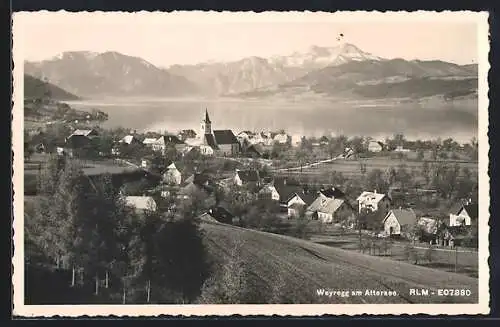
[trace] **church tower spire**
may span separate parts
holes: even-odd
[[[208,134],[212,134],[211,123],[208,112],[208,111],[206,108],[205,118],[202,123],[202,128],[205,135]]]

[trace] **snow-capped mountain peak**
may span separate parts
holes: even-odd
[[[281,64],[285,66],[297,67],[300,66],[312,66],[316,68],[320,68],[328,66],[332,66],[343,64],[350,61],[383,60],[382,58],[363,51],[354,45],[349,43],[344,43],[333,47],[328,47],[312,46],[305,52],[296,52],[289,56],[276,56],[270,59],[272,62]]]

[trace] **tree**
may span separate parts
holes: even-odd
[[[424,152],[423,150],[419,149],[417,152],[417,160],[422,161],[424,158],[425,157]]]
[[[376,190],[380,192],[384,193],[388,191],[389,186],[384,178],[384,173],[379,169],[372,169],[368,174],[366,180],[366,188],[372,190]]]

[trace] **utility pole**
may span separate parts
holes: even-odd
[[[75,267],[73,264],[72,271],[72,276],[71,287],[74,287],[75,285]]]
[[[455,273],[457,272],[458,260],[458,248],[455,244]]]
[[[98,275],[96,272],[95,281],[95,295],[98,295],[99,289],[99,282]]]
[[[151,302],[150,301],[151,287],[151,283],[149,279],[147,282],[147,303]]]

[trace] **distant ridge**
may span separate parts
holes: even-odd
[[[79,97],[58,87],[54,85],[49,82],[43,81],[35,77],[31,76],[27,74],[24,74],[24,98],[31,99],[49,97],[55,100],[76,100],[80,99]]]

